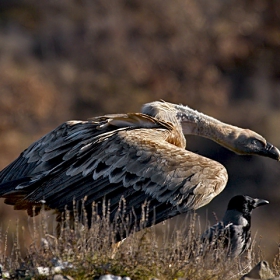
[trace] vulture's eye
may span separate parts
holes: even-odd
[[[255,139],[251,139],[251,144],[255,146],[264,147],[265,145],[265,143],[259,140],[254,138]]]
[[[251,139],[251,144],[255,145],[259,145],[260,143],[260,141],[256,139]]]

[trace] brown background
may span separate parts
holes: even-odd
[[[267,140],[280,148],[280,2],[265,0],[234,0],[230,1],[214,0],[94,0],[59,0],[40,1],[32,0],[1,0],[0,5],[0,168],[4,167],[19,155],[28,145],[66,120],[87,118],[107,113],[130,112],[139,111],[143,103],[159,99],[184,104],[231,124],[252,129],[265,136]],[[188,147],[192,150],[222,162],[228,170],[229,181],[225,191],[208,205],[198,211],[202,218],[208,217],[212,224],[216,220],[212,212],[220,219],[230,197],[240,193],[267,199],[271,204],[255,211],[253,218],[253,232],[261,242],[262,250],[266,259],[277,252],[280,232],[280,163],[267,158],[238,156],[207,140],[188,137]],[[4,206],[1,198],[0,212],[2,231],[6,231],[10,219],[10,229],[14,228],[16,217],[26,224],[26,214],[12,210],[12,207]],[[23,236],[28,244],[28,233]]]

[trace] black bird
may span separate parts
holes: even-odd
[[[255,198],[252,198],[248,196],[241,195],[237,195],[230,200],[227,209],[223,218],[220,222],[214,225],[207,230],[205,232],[202,237],[204,244],[216,247],[218,242],[223,242],[223,246],[227,251],[228,257],[234,258],[242,254],[246,250],[248,249],[251,243],[251,218],[252,210],[260,206],[265,205],[269,203],[267,200]]]
[[[215,161],[189,151],[185,149],[186,143],[185,135],[190,134],[206,137],[239,154],[246,155],[260,155],[280,161],[280,153],[278,149],[267,142],[265,138],[253,131],[227,124],[185,106],[161,101],[156,101],[143,105],[141,113],[134,113],[107,115],[94,118],[88,121],[69,121],[61,125],[32,144],[13,162],[0,172],[0,197],[5,197],[5,203],[12,205],[18,210],[26,210],[30,216],[38,214],[43,204],[51,209],[55,209],[60,213],[64,211],[66,204],[70,210],[73,205],[73,199],[80,201],[86,196],[84,204],[90,215],[93,200],[99,205],[103,200],[110,201],[111,221],[118,213],[119,202],[122,197],[126,200],[126,212],[134,211],[133,218],[136,222],[142,220],[142,206],[145,201],[149,202],[150,219],[146,225],[157,223],[184,212],[202,207],[207,204],[225,188],[229,176],[224,166]]]

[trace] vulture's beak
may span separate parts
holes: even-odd
[[[272,143],[267,142],[265,147],[264,148],[261,152],[260,154],[264,156],[269,157],[276,160],[280,161],[280,152],[276,147],[271,144]]]

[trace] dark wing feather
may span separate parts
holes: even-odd
[[[219,222],[209,228],[202,234],[201,239],[205,242],[211,244],[212,242],[216,243],[218,239],[224,238],[227,233],[227,229],[229,228],[230,224],[224,225],[224,223],[223,222]]]
[[[206,245],[218,246],[218,242],[223,242],[223,246],[228,250],[228,254],[232,257],[236,257],[242,254],[246,250],[248,249],[251,243],[251,236],[249,227],[244,227],[244,225],[235,224],[231,223],[224,224],[223,222],[220,222],[207,229],[201,238]]]
[[[74,198],[78,200],[87,195],[87,204],[105,198],[110,200],[112,209],[116,209],[121,198],[126,198],[129,211],[132,207],[139,210],[145,201],[150,201],[150,205],[158,212],[156,222],[191,209],[196,209],[208,203],[223,190],[227,181],[227,173],[224,167],[218,163],[193,153],[169,143],[168,138],[172,139],[172,133],[178,133],[175,127],[171,125],[142,114],[128,114],[126,115],[106,116],[94,119],[88,122],[69,122],[64,124],[45,136],[25,150],[17,160],[0,173],[0,182],[4,185],[9,183],[9,188],[3,188],[0,184],[0,195],[8,199],[16,194],[20,194],[22,199],[16,202],[17,207],[24,207],[27,201],[32,204],[44,200],[49,207],[63,210],[65,205],[71,205]],[[27,180],[17,185],[17,180]],[[23,172],[17,169],[23,166]]]
[[[242,254],[242,253],[250,247],[251,243],[251,235],[250,228],[246,227],[245,227],[242,225],[231,225],[230,230],[230,237],[231,245],[230,247],[231,251],[230,253],[232,257],[235,257]]]

